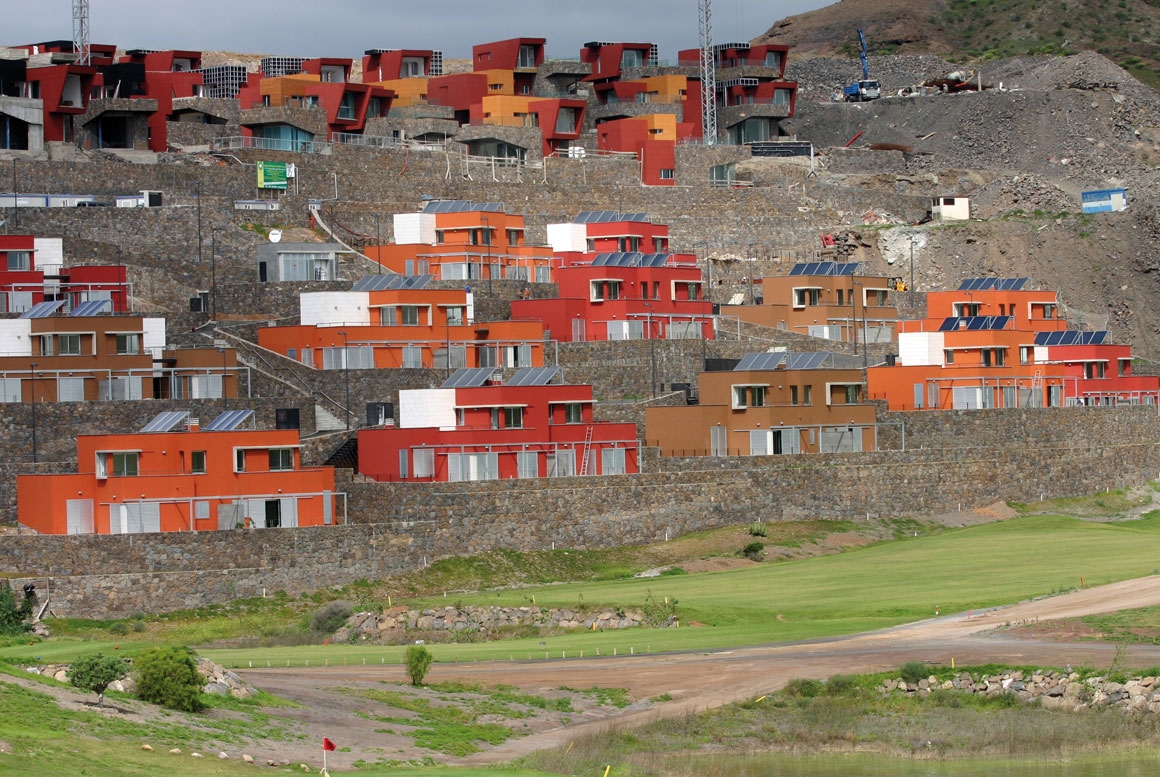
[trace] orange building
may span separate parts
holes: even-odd
[[[1123,404],[1156,403],[1160,397],[1160,377],[1131,375],[1131,347],[1111,343],[1109,333],[1068,330],[1056,293],[1025,288],[1028,279],[977,278],[965,280],[958,290],[928,293],[928,318],[903,324],[897,357],[884,365],[868,368],[867,379],[871,399],[887,401],[890,410],[1056,407],[1079,404]]]
[[[706,372],[699,375],[699,404],[681,407],[651,407],[646,409],[646,445],[659,447],[663,456],[756,456],[799,453],[875,451],[876,447],[876,407],[867,401],[859,358],[823,352],[796,353],[783,351],[746,355],[732,371]]]
[[[300,297],[300,325],[265,327],[258,330],[258,344],[315,369],[441,368],[484,367],[532,367],[544,364],[543,324],[531,321],[475,322],[473,294],[461,289],[425,289],[429,277],[411,278],[395,275],[374,275],[359,280],[352,291],[303,293]]]
[[[166,347],[165,319],[128,315],[90,315],[108,306],[109,299],[83,303],[66,316],[52,315],[65,304],[62,299],[38,304],[17,318],[0,320],[0,389],[0,402],[23,402],[237,397],[239,370],[234,349],[197,348],[174,349]]]
[[[745,322],[830,340],[877,343],[895,341],[899,318],[897,309],[889,300],[899,281],[885,277],[865,275],[861,263],[826,262],[796,263],[788,276],[775,276],[762,279],[762,299],[760,304],[743,304],[746,300],[738,299],[720,308],[721,315],[735,317]]]
[[[253,415],[251,410],[226,411],[203,429],[185,412],[163,412],[138,433],[77,437],[77,474],[21,475],[17,477],[18,523],[42,534],[111,534],[251,528],[276,528],[325,525],[345,521],[345,515],[336,513],[333,467],[302,467],[297,430],[244,430],[239,426]]]
[[[521,280],[527,282],[547,283],[553,280],[554,255],[551,247],[526,245],[524,216],[504,212],[502,203],[477,203],[455,200],[428,201],[419,213],[394,214],[394,244],[368,247],[365,254],[391,271],[407,276],[429,274],[440,280]]]

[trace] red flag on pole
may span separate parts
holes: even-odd
[[[328,738],[324,737],[322,746],[325,751],[335,751],[337,747],[335,743]]]

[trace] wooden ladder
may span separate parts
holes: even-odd
[[[582,451],[582,457],[579,474],[581,476],[589,475],[588,468],[589,457],[594,430],[593,426],[589,425],[586,430],[586,434]]]

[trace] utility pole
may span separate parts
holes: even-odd
[[[33,361],[30,365],[30,389],[32,404],[31,408],[32,428],[32,446],[33,464],[37,463],[38,459],[37,440],[37,406],[35,389],[36,387],[36,379],[35,372],[39,364]]]
[[[493,291],[494,266],[492,266],[491,249],[490,224],[489,219],[485,216],[480,217],[484,227],[481,231],[481,239],[486,243],[488,276],[489,284],[488,283],[489,297]]]
[[[196,192],[197,200],[197,242],[198,258],[199,266],[202,261],[202,244],[203,240],[202,233],[201,189],[200,177],[197,182]]]
[[[211,321],[216,321],[216,227],[211,231]]]
[[[346,430],[350,431],[350,394],[349,371],[349,354],[348,337],[345,331],[336,332],[343,336],[344,343],[343,354],[344,381],[345,389],[345,402],[344,406],[346,423]]]
[[[19,204],[17,188],[17,160],[14,156],[12,160],[12,176],[13,198],[13,223],[15,228],[19,228]]]

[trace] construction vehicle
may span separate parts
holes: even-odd
[[[846,102],[856,102],[874,100],[879,98],[881,93],[880,85],[878,80],[870,78],[868,65],[866,40],[862,29],[858,29],[858,35],[861,49],[860,54],[862,73],[862,79],[848,86],[844,87],[842,92]]]
[[[893,277],[888,279],[888,290],[896,292],[905,292],[910,290],[909,284],[900,277]]]

